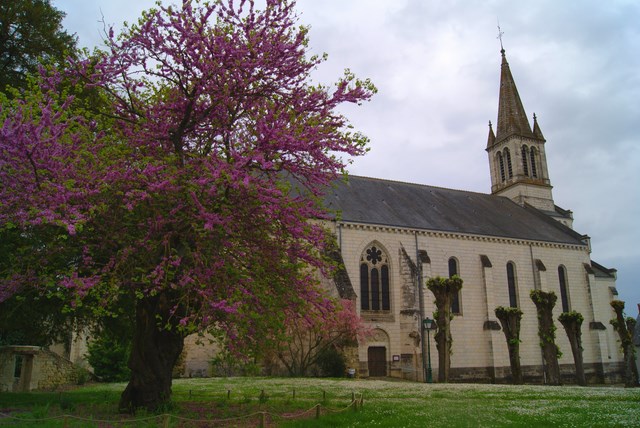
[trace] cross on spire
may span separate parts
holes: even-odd
[[[498,30],[498,34],[497,39],[501,40],[500,41],[501,48],[501,52],[504,52],[503,44],[502,40],[502,37],[504,34],[503,30],[502,32],[499,24],[499,20],[498,19],[498,24],[497,26]]]

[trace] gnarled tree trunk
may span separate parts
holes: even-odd
[[[563,312],[558,319],[563,326],[569,340],[574,360],[576,371],[576,381],[579,385],[584,386],[586,385],[586,380],[583,362],[583,349],[581,343],[581,326],[584,318],[580,313],[573,311],[569,312]]]
[[[162,292],[158,295],[145,297],[137,301],[136,308],[136,325],[129,364],[131,371],[131,376],[128,384],[121,396],[119,407],[121,412],[132,412],[139,408],[155,411],[162,405],[168,402],[171,396],[172,371],[184,346],[184,337],[176,328],[177,320],[171,316],[171,310],[173,306],[167,292]]]
[[[507,307],[507,308],[500,306],[495,309],[495,315],[500,320],[507,343],[509,355],[512,378],[512,383],[518,385],[523,383],[523,376],[520,361],[519,350],[520,338],[519,340],[520,324],[522,316],[522,311],[518,308]]]

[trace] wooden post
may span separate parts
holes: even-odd
[[[316,419],[319,419],[320,417],[321,410],[320,412],[321,405],[319,404],[318,404],[316,406]]]
[[[227,390],[227,400],[231,399],[230,398],[231,390]]]
[[[68,426],[68,416],[66,415],[64,415],[63,420],[63,428],[67,428]]]
[[[265,428],[266,426],[266,412],[261,412],[260,423],[260,428]]]
[[[169,428],[170,422],[170,415],[168,414],[164,414],[163,417],[163,422],[162,427],[165,428]]]

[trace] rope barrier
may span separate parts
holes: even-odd
[[[135,419],[125,420],[122,419],[118,420],[111,420],[88,418],[67,414],[59,415],[43,418],[34,418],[18,417],[8,414],[0,412],[0,418],[4,418],[9,419],[26,422],[41,422],[62,419],[72,419],[86,422],[110,424],[113,423],[130,423],[148,421],[165,416],[165,414]],[[167,415],[174,417],[173,415]]]
[[[6,413],[0,412],[0,419],[4,418],[16,421],[29,422],[33,423],[50,421],[60,419],[65,419],[65,424],[69,419],[86,422],[104,424],[131,424],[163,418],[163,426],[169,426],[169,423],[172,418],[185,422],[196,423],[209,423],[214,424],[223,423],[252,418],[260,416],[260,427],[266,426],[266,415],[274,419],[292,420],[301,418],[306,415],[315,412],[315,419],[320,418],[322,412],[336,414],[346,411],[351,408],[358,409],[358,402],[362,408],[363,398],[361,393],[359,400],[352,392],[352,400],[350,404],[343,408],[333,409],[327,406],[323,406],[319,403],[308,409],[292,415],[283,415],[269,411],[260,411],[245,415],[235,417],[219,419],[194,419],[172,414],[163,414],[152,416],[133,419],[125,419],[111,420],[88,418],[67,414],[59,415],[43,418],[37,418],[17,417]],[[323,392],[323,399],[327,394]],[[189,396],[192,396],[191,391],[189,391]]]

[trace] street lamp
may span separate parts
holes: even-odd
[[[436,325],[435,326],[435,321],[427,317],[423,321],[423,329],[427,331],[427,359],[428,363],[427,370],[426,383],[433,383],[432,376],[431,358],[430,353],[430,330],[435,329]]]

